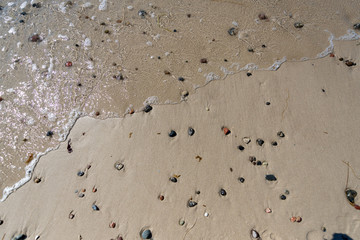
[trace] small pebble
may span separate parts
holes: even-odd
[[[285,137],[285,134],[281,131],[280,130],[277,134],[277,136],[281,137],[281,138]]]
[[[80,171],[76,174],[80,177],[82,177],[84,174],[84,172],[82,171]]]
[[[23,20],[18,21],[21,23],[25,23],[25,21]]]
[[[207,213],[206,211],[204,214],[205,217],[208,217],[209,215],[208,211]]]
[[[238,148],[241,152],[242,151],[245,149],[242,145],[239,145]]]
[[[357,23],[353,25],[353,28],[357,30],[359,30],[360,28],[360,23]]]
[[[138,14],[141,18],[145,18],[145,17],[147,14],[147,12],[143,10],[139,10],[138,13]]]
[[[248,72],[247,71],[247,75],[248,77],[252,76],[252,73]]]
[[[35,183],[40,183],[41,182],[41,178],[36,177],[34,180]]]
[[[260,239],[260,235],[259,234],[256,230],[252,229],[250,233],[252,238],[255,239]]]
[[[238,180],[242,183],[246,182],[244,181],[246,180],[242,177],[238,178]]]
[[[141,234],[142,239],[151,239],[152,238],[152,234],[150,230],[148,229],[146,229],[142,231]]]
[[[226,190],[222,189],[219,191],[219,194],[222,196],[226,196],[227,194]]]
[[[195,130],[191,127],[189,127],[188,130],[188,134],[189,136],[193,136],[195,132]]]
[[[299,22],[295,22],[294,25],[295,28],[301,28],[305,25],[303,23]]]
[[[200,191],[196,191],[196,194],[200,195],[198,194],[202,193]]]
[[[292,222],[296,222],[296,217],[291,217],[290,220]]]
[[[183,82],[185,79],[183,77],[179,77],[178,80]]]
[[[265,142],[261,139],[257,139],[256,142],[259,146],[262,146],[264,143]]]
[[[179,220],[179,225],[183,226],[185,223],[186,222],[182,219]]]
[[[266,105],[270,105],[271,103],[270,102],[266,102]]]
[[[231,36],[235,36],[237,32],[235,28],[231,28],[228,30],[228,34]]]
[[[188,202],[188,207],[195,207],[197,204],[197,202],[190,200]]]
[[[69,214],[69,219],[73,219],[75,217],[75,213],[74,215],[72,210]]]
[[[277,179],[274,175],[270,174],[266,175],[265,179],[269,181],[276,181]]]
[[[115,228],[116,227],[116,223],[115,222],[111,222],[109,225],[110,228]]]
[[[287,195],[289,195],[290,194],[289,190],[286,190],[283,192]]]
[[[299,216],[297,217],[296,218],[296,222],[298,222],[298,223],[302,222],[302,218]]]
[[[207,59],[205,58],[203,58],[199,61],[202,63],[208,63]]]
[[[52,131],[48,131],[46,135],[46,136],[50,137],[53,136],[54,133]]]
[[[248,137],[244,137],[243,140],[244,143],[249,144],[251,141],[252,140]]]
[[[267,18],[267,17],[264,13],[260,13],[258,16],[259,19],[262,20],[266,20]]]
[[[164,200],[164,196],[162,195],[160,195],[159,198],[159,200],[163,201]]]
[[[351,61],[347,60],[346,60],[345,63],[348,67],[354,66],[357,64]]]
[[[93,203],[92,208],[94,211],[99,211],[100,210],[98,206],[94,204]]]
[[[256,163],[256,165],[261,166],[262,164],[262,162],[258,160]]]
[[[256,157],[254,156],[249,156],[249,161],[252,162],[256,162]]]
[[[65,63],[66,68],[67,67],[71,67],[72,66],[72,62],[70,61],[69,61]]]
[[[267,213],[272,213],[272,210],[270,208],[266,208],[265,211]]]
[[[92,189],[93,194],[94,193],[97,192],[97,188],[94,186]]]
[[[169,180],[174,183],[178,182],[177,181],[177,178],[175,177],[170,177]]]
[[[151,105],[147,105],[145,106],[143,111],[146,113],[150,112],[153,108],[152,107]]]
[[[170,136],[168,137],[173,137],[177,136],[177,133],[173,130],[171,130],[168,135]]]
[[[81,192],[78,196],[79,198],[83,198],[85,195],[82,193]]]
[[[25,240],[27,237],[27,235],[23,234],[19,234],[21,235],[18,235],[11,240]]]
[[[326,232],[326,228],[325,227],[321,227],[321,231]]]
[[[248,52],[254,52],[254,49],[250,48],[249,47]]]
[[[286,196],[284,195],[280,195],[280,199],[282,200],[286,200]]]
[[[341,56],[341,58],[339,58],[339,61],[343,61],[344,60]]]
[[[35,3],[31,5],[33,6],[32,7],[36,8],[40,8],[41,7],[41,3]]]
[[[271,142],[272,147],[273,146],[277,146],[278,145],[276,141],[272,141],[274,142]]]
[[[225,135],[228,135],[232,132],[226,127],[222,127],[222,129]]]
[[[0,220],[0,225],[1,225],[5,222],[3,220]]]
[[[116,162],[114,165],[114,168],[119,171],[123,169],[124,168],[124,164],[120,162]]]

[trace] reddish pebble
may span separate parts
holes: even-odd
[[[2,99],[4,98],[0,97],[0,102],[4,100]]]
[[[332,53],[331,52],[329,56],[331,57],[335,57],[336,56]]]
[[[207,59],[205,58],[203,58],[199,61],[202,63],[208,63]]]
[[[296,219],[296,217],[291,217],[290,220],[292,222],[296,222],[297,217]]]
[[[266,20],[267,18],[267,17],[264,13],[260,13],[258,16],[260,20]]]
[[[69,61],[65,63],[66,68],[67,67],[71,67],[72,66],[72,62],[70,61]]]
[[[109,224],[110,229],[111,228],[115,228],[116,227],[116,223],[112,222]]]
[[[164,196],[162,195],[160,195],[159,198],[162,202],[164,200]]]
[[[224,127],[222,129],[225,135],[227,135],[231,133],[231,132],[228,128]]]
[[[95,192],[93,193],[97,192],[97,188],[94,186],[92,190],[92,192]]]

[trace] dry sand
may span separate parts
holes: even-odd
[[[72,153],[68,153],[66,142],[62,143],[59,149],[44,156],[35,168],[34,177],[42,178],[40,183],[30,182],[19,189],[0,205],[0,216],[4,222],[0,227],[1,238],[8,239],[15,235],[22,233],[33,239],[38,235],[42,239],[114,239],[118,236],[128,239],[140,239],[141,228],[150,228],[155,239],[250,239],[250,229],[255,229],[263,239],[336,239],[334,234],[345,234],[352,239],[358,239],[360,235],[360,213],[347,202],[344,192],[348,167],[342,161],[348,161],[355,172],[359,174],[360,164],[357,158],[360,132],[358,125],[360,95],[359,68],[347,66],[337,58],[350,59],[359,63],[359,48],[355,42],[336,43],[333,57],[301,62],[286,62],[278,71],[256,71],[249,77],[244,73],[229,75],[225,80],[213,81],[179,104],[154,106],[150,113],[141,112],[121,118],[101,120],[85,117],[78,120],[70,134]],[[359,181],[350,169],[349,187],[360,192]],[[259,160],[268,162],[267,166],[254,166],[249,161],[249,156],[254,156]],[[270,182],[265,180],[265,174],[275,174],[277,181]],[[118,160],[125,165],[120,172],[113,167]],[[191,198],[198,203],[194,208],[187,207],[187,202]],[[292,216],[303,218],[299,224],[289,221]],[[179,175],[177,184],[168,180],[173,174]],[[232,132],[226,136],[221,129],[224,125]],[[83,199],[74,191],[86,189]],[[84,170],[91,165],[82,177],[76,176],[79,170]],[[196,130],[193,136],[186,134],[190,126]],[[260,147],[255,143],[259,137],[266,142]],[[172,138],[167,135],[173,128],[178,135]],[[284,131],[285,138],[277,137],[277,131]],[[218,195],[221,188],[226,190],[227,196]],[[278,198],[288,190],[286,201]],[[244,136],[252,139],[248,145],[243,142]],[[99,207],[99,211],[92,211],[93,202]],[[240,144],[246,148],[242,151],[236,148]],[[111,222],[117,223],[115,228],[108,227]],[[272,214],[264,211],[268,207],[272,209]],[[68,219],[71,211],[75,215],[73,219]],[[184,226],[179,225],[179,220],[185,220]],[[271,141],[277,141],[278,146],[272,146]],[[244,183],[239,182],[238,177],[244,177]],[[159,200],[159,195],[164,195],[164,201]],[[92,192],[94,185],[98,191]]]

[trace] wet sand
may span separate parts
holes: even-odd
[[[120,118],[102,120],[86,117],[79,119],[68,137],[71,141],[71,154],[65,141],[59,149],[43,156],[35,169],[33,179],[42,179],[38,184],[32,181],[20,188],[0,205],[1,218],[4,222],[0,227],[1,234],[6,239],[19,234],[25,234],[32,240],[38,235],[42,239],[115,239],[118,235],[126,239],[140,239],[140,231],[144,228],[150,229],[154,239],[251,239],[250,230],[256,230],[262,239],[335,239],[336,234],[345,234],[352,239],[356,239],[360,232],[358,211],[348,203],[344,194],[348,168],[342,161],[349,162],[356,173],[360,166],[357,156],[357,145],[360,134],[357,126],[360,113],[358,106],[359,71],[357,66],[349,67],[338,58],[350,59],[358,63],[360,50],[354,42],[337,42],[334,51],[335,56],[302,62],[286,62],[276,71],[256,71],[249,77],[244,73],[230,75],[224,80],[213,81],[179,104],[154,106],[150,113],[140,112]],[[350,169],[348,187],[358,191],[358,181]],[[263,165],[253,165],[248,159],[252,155]],[[268,182],[265,178],[266,174],[273,174],[277,180]],[[119,171],[113,167],[117,161],[125,165]],[[291,217],[301,217],[302,222],[290,222]],[[193,136],[188,135],[189,126],[196,130]],[[198,204],[193,207],[187,207],[190,199]],[[178,134],[174,137],[167,136],[172,129]],[[228,135],[224,135],[223,126],[231,131]],[[245,144],[243,137],[249,137],[252,142]],[[222,188],[226,191],[225,197],[218,194]],[[265,143],[260,147],[256,139],[262,139]],[[92,209],[93,203],[98,207],[98,212]],[[277,136],[279,131],[284,132],[284,137]],[[244,151],[239,151],[238,145],[244,146]],[[78,176],[78,171],[84,171],[84,176]],[[108,227],[112,222],[116,223],[115,228]],[[175,176],[178,182],[168,181]],[[272,212],[266,213],[265,208],[270,208]],[[243,183],[239,181],[239,177],[246,179]],[[68,218],[70,213],[74,214],[73,219]],[[280,199],[281,194],[285,196],[285,200]],[[184,225],[178,224],[183,219]]]

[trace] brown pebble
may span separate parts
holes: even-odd
[[[191,16],[191,14],[187,14],[187,17],[190,18]]]
[[[171,73],[169,71],[165,70],[164,73],[166,75],[170,75]]]
[[[348,67],[354,66],[357,64],[351,61],[347,60],[346,60],[345,63]]]
[[[332,53],[331,52],[329,56],[331,57],[335,57],[336,56]]]
[[[40,183],[41,182],[41,178],[36,177],[34,180],[35,183]]]
[[[299,224],[302,220],[303,219],[299,216],[297,217],[296,218],[296,222],[299,222]]]
[[[110,228],[115,228],[116,227],[116,223],[115,222],[111,222],[109,225]]]
[[[81,189],[81,192],[86,192],[86,189]]]
[[[0,97],[0,102],[4,100],[2,99],[4,98]]]
[[[292,222],[296,222],[297,217],[296,219],[296,217],[291,217],[290,220]]]
[[[160,195],[159,198],[162,202],[164,200],[164,196],[162,195]]]
[[[339,58],[339,61],[343,61],[344,60],[341,56],[341,58]]]
[[[122,23],[122,20],[118,19],[120,20],[115,21],[118,23]]]
[[[267,17],[264,13],[260,13],[258,16],[260,20],[266,20],[267,18]]]
[[[97,188],[94,186],[92,189],[93,194],[94,193],[97,192]]]
[[[227,135],[231,133],[231,131],[226,127],[222,127],[222,129],[225,135]]]
[[[199,61],[202,63],[208,63],[207,59],[205,58],[203,58]]]
[[[29,41],[34,42],[41,42],[42,41],[39,35],[37,34],[32,35],[29,39]]]
[[[100,112],[98,111],[94,113],[96,114],[94,115],[99,116],[100,114]]]

